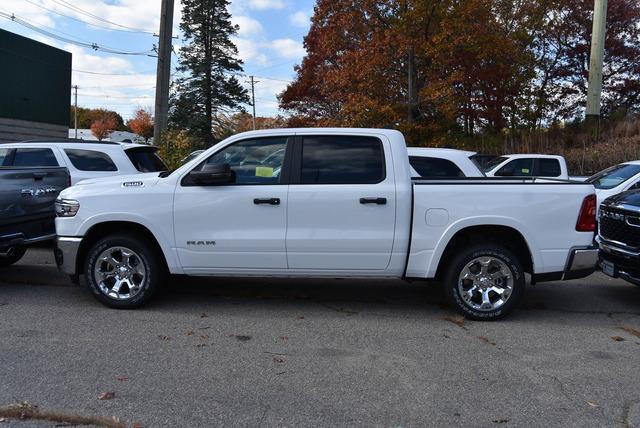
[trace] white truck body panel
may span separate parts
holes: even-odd
[[[530,250],[535,274],[565,270],[570,248],[591,245],[593,232],[575,232],[576,221],[584,198],[593,192],[593,186],[586,184],[554,183],[535,183],[530,180],[466,179],[445,181],[427,180],[412,182],[406,146],[402,134],[388,129],[296,129],[253,131],[234,136],[216,145],[163,179],[154,173],[85,181],[62,192],[61,198],[79,201],[80,208],[75,216],[56,218],[57,235],[82,238],[94,226],[110,221],[131,222],[143,226],[152,233],[163,253],[171,273],[220,276],[373,277],[394,277],[433,278],[447,244],[457,232],[467,227],[497,225],[513,228],[523,236]],[[195,167],[226,146],[256,136],[339,135],[374,136],[382,140],[387,174],[381,183],[349,185],[304,184],[199,186],[183,187],[180,182]],[[253,198],[280,198],[280,205],[254,205]],[[385,205],[363,204],[357,200],[364,197],[387,198]]]

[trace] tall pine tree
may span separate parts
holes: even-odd
[[[213,144],[212,122],[216,114],[233,110],[242,110],[241,105],[249,102],[246,89],[241,86],[234,73],[242,72],[242,61],[237,58],[238,50],[230,38],[237,32],[238,28],[231,24],[228,10],[229,0],[182,0],[183,8],[182,21],[180,25],[185,43],[180,49],[178,71],[185,74],[174,82],[171,104],[170,119],[172,126],[185,129],[205,146]]]

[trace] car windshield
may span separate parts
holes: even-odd
[[[487,172],[491,170],[501,163],[508,159],[508,157],[506,157],[500,156],[502,157],[497,157],[486,162],[484,166],[484,172]]]
[[[604,170],[588,178],[585,182],[593,184],[596,189],[611,189],[625,182],[640,172],[640,165],[632,164],[620,164]]]

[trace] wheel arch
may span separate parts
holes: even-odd
[[[489,242],[497,245],[501,245],[510,250],[517,257],[525,271],[530,274],[534,273],[535,261],[533,253],[527,240],[523,234],[513,227],[499,224],[491,224],[489,225],[478,225],[465,227],[455,232],[444,248],[439,258],[436,263],[435,274],[435,278],[442,278],[448,264],[461,248],[479,242]]]
[[[104,237],[115,234],[123,234],[142,238],[152,245],[160,257],[160,261],[164,268],[169,272],[171,271],[171,260],[167,255],[155,236],[147,227],[139,223],[128,221],[107,221],[95,224],[88,229],[83,238],[79,247],[76,259],[76,271],[79,275],[83,273],[85,261],[91,246]]]

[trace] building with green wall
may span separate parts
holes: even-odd
[[[55,138],[68,138],[70,110],[72,54],[67,52],[19,35],[0,29],[0,142],[12,142],[30,139]]]

